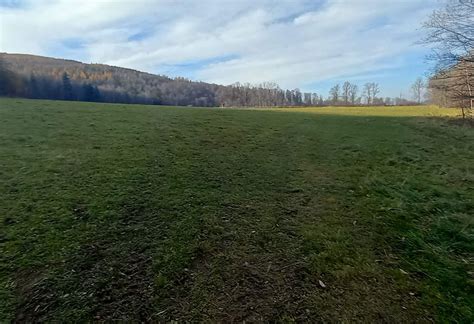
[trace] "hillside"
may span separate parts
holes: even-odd
[[[105,90],[119,90],[138,93],[144,96],[151,96],[155,95],[153,91],[158,85],[172,81],[169,77],[154,75],[130,69],[99,64],[86,64],[81,62],[70,60],[23,54],[10,54],[2,53],[1,58],[9,67],[13,71],[27,77],[32,74],[51,77],[58,80],[62,78],[63,73],[67,73],[71,80],[78,82],[89,83],[96,85]]]
[[[313,93],[301,93],[298,89],[292,90],[282,90],[275,83],[267,82],[259,85],[241,84],[225,86],[190,80],[183,78],[174,78],[142,72],[130,69],[100,64],[87,64],[76,61],[23,54],[13,54],[1,53],[0,58],[5,68],[21,77],[23,86],[16,86],[14,96],[33,98],[135,103],[175,105],[211,106],[294,106],[319,104],[322,99]],[[72,91],[73,95],[68,96],[64,88],[63,80],[65,73],[71,82]],[[94,87],[100,94],[100,98],[88,98],[87,89],[83,89],[85,85],[89,87]],[[40,91],[36,90],[38,82],[42,84],[44,89]]]
[[[60,81],[65,72],[73,83],[90,84],[97,87],[101,92],[125,94],[131,98],[140,98],[147,103],[159,102],[164,104],[183,105],[197,105],[210,106],[215,105],[215,85],[181,79],[174,79],[164,76],[155,75],[130,69],[100,64],[85,64],[77,61],[22,54],[10,54],[2,53],[0,58],[10,70],[26,78],[33,76],[38,77],[49,78],[55,81]],[[112,97],[105,101],[115,101]]]

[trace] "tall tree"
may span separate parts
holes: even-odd
[[[23,79],[18,75],[9,69],[5,63],[1,58],[0,60],[0,95],[13,96],[21,96],[25,92]]]
[[[376,96],[380,93],[380,89],[378,83],[373,82],[371,83],[372,89],[373,101],[378,97]]]
[[[329,93],[330,95],[330,99],[332,104],[334,104],[334,105],[338,103],[340,96],[340,86],[341,85],[337,84],[331,88]]]
[[[310,93],[304,93],[304,104],[309,106],[310,105],[312,104],[312,94]]]
[[[32,98],[39,98],[40,96],[38,82],[34,74],[32,74],[30,75],[29,84],[29,97]]]
[[[351,104],[354,105],[356,104],[358,91],[358,86],[355,84],[351,84],[351,86],[349,94]]]
[[[429,18],[423,25],[427,33],[422,41],[423,43],[431,45],[433,50],[433,55],[430,57],[435,60],[439,69],[443,69],[451,67],[463,61],[468,62],[474,62],[474,1],[470,0],[448,0],[445,7],[434,11]]]
[[[67,73],[65,72],[64,71],[62,78],[62,83],[63,99],[66,100],[73,100],[74,98],[73,90],[71,82],[69,77]]]
[[[293,93],[294,101],[295,105],[301,105],[302,103],[302,96],[301,91],[297,88],[292,91]]]
[[[375,101],[376,96],[380,91],[378,83],[372,82],[364,83],[363,94],[367,99],[367,104],[370,105],[374,104],[374,99]]]
[[[100,101],[100,93],[99,89],[95,86],[92,85],[88,83],[83,85],[83,100],[85,101],[92,102],[96,102]]]
[[[418,77],[420,78],[415,79],[417,80],[412,84],[411,88],[413,95],[414,100],[419,104],[421,103],[421,98],[422,100],[423,93],[425,86],[425,84],[422,78]]]
[[[371,84],[369,83],[365,83],[363,87],[363,96],[366,97],[366,101],[369,106],[371,104],[372,96],[372,91]]]
[[[434,11],[430,17],[424,24],[426,35],[422,42],[429,45],[433,48],[433,54],[430,58],[436,62],[434,73],[429,82],[430,90],[433,98],[439,98],[438,103],[444,102],[445,104],[453,106],[461,106],[463,117],[471,115],[474,108],[474,1],[470,0],[452,0],[447,2],[446,6],[439,10]]]
[[[320,95],[319,98],[318,105],[320,106],[324,106],[324,99],[322,95]]]
[[[345,105],[349,104],[351,95],[352,84],[350,82],[346,81],[345,81],[342,87],[342,98]]]

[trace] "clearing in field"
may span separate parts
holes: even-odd
[[[338,108],[243,110],[204,109],[0,99],[0,249],[0,318],[1,322],[121,320],[142,321],[342,321],[381,322],[474,321],[473,236],[473,151],[474,129],[451,124],[444,116],[454,112],[433,107],[387,108]]]

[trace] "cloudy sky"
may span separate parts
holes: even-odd
[[[410,95],[407,90],[416,77],[423,76],[428,68],[424,59],[427,49],[415,44],[422,32],[420,24],[432,10],[443,4],[439,0],[198,0],[0,0],[0,52],[26,53],[122,66],[149,72],[225,84],[238,81],[256,83],[264,81],[274,81],[284,88],[298,88],[327,95],[330,85],[347,80],[362,84],[369,81],[379,82],[384,96]]]

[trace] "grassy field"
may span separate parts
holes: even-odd
[[[445,116],[456,112],[430,107],[387,108],[317,108],[257,110],[182,108],[0,99],[0,322],[129,320],[134,321],[237,321],[452,322],[474,322],[474,163],[474,129],[452,124]]]

